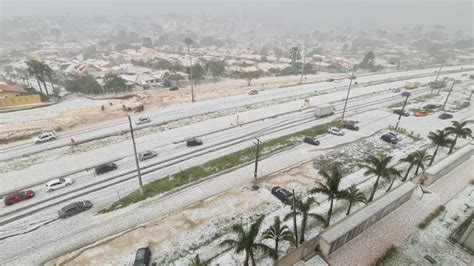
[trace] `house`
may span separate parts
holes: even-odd
[[[10,85],[0,81],[0,108],[7,107],[23,105],[30,104],[41,103],[41,99],[39,95],[35,94],[36,95],[26,95],[27,91],[21,87],[14,85]]]
[[[0,98],[16,97],[19,96],[24,95],[28,92],[26,90],[19,86],[15,85],[11,85],[4,83],[0,83]]]

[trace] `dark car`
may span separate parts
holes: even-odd
[[[282,188],[278,186],[277,186],[273,188],[272,187],[271,193],[285,204],[291,204],[291,199],[292,201],[293,194],[284,188]]]
[[[396,136],[392,133],[388,133],[383,135],[382,134],[381,139],[385,141],[393,144],[397,144],[398,140]]]
[[[88,210],[92,207],[92,203],[91,202],[86,200],[87,201],[81,201],[72,203],[62,208],[58,211],[58,214],[59,218],[67,218],[82,212]]]
[[[320,141],[315,138],[316,137],[305,136],[303,142],[309,144],[314,145],[316,146],[320,144]]]
[[[409,113],[408,112],[403,110],[403,112],[401,109],[397,109],[393,111],[395,114],[400,115],[407,117],[409,116]]]
[[[186,141],[186,145],[189,147],[202,145],[203,144],[202,140],[195,138],[190,138],[192,139],[187,139]]]
[[[442,107],[442,105],[436,104],[428,104],[424,106],[423,105],[423,109],[427,110],[431,110]]]
[[[134,263],[133,266],[145,266],[149,265],[151,256],[151,251],[148,247],[144,247],[137,250]]]
[[[168,89],[171,91],[175,91],[179,90],[179,87],[175,86],[171,87]]]
[[[358,131],[359,129],[360,128],[353,123],[347,123],[343,125],[343,128],[355,131]]]
[[[98,175],[112,171],[117,169],[118,168],[116,164],[114,163],[104,163],[106,164],[102,164],[95,167],[95,171],[96,175]]]
[[[449,119],[453,118],[453,115],[452,115],[448,113],[444,113],[440,115],[439,114],[439,118],[444,120],[445,119]]]
[[[327,82],[334,82],[335,79],[333,78],[329,78],[328,77]]]
[[[35,195],[33,191],[31,190],[27,190],[25,191],[17,191],[10,194],[4,197],[4,202],[6,206],[14,204],[22,201],[27,200],[31,198]]]

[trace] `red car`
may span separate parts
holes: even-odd
[[[20,191],[14,192],[8,195],[4,198],[4,202],[6,206],[11,205],[31,198],[34,196],[34,192],[31,190],[28,190],[24,191]]]

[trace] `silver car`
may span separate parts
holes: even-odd
[[[153,158],[157,156],[157,153],[153,151],[148,150],[143,152],[142,152],[138,155],[140,160],[143,161]]]
[[[340,136],[344,136],[344,132],[339,128],[335,127],[330,127],[332,128],[329,128],[328,132],[331,134]]]
[[[152,120],[148,117],[142,117],[138,119],[136,123],[136,125],[142,125],[140,124],[150,123],[151,121]]]

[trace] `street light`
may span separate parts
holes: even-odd
[[[447,103],[449,98],[454,86],[455,82],[453,79],[453,82],[447,96],[443,105],[443,110],[445,110],[445,107]]]
[[[190,72],[191,90],[191,99],[193,103],[195,101],[194,96],[193,84],[192,69],[192,59],[190,53],[190,45],[194,44],[193,43],[193,40],[191,38],[187,37],[184,41],[187,47],[188,57],[189,55]]]
[[[406,97],[401,111],[399,114],[398,120],[395,127],[395,131],[396,131],[400,122],[402,114],[404,113],[404,110],[409,97],[411,94],[410,92],[406,91],[401,94],[401,95]]]
[[[352,83],[353,80],[357,78],[354,76],[355,70],[355,68],[354,68],[350,77],[349,76],[350,82],[347,93],[347,96],[346,97],[344,106],[341,120],[342,121],[344,120],[345,114],[346,109],[348,100],[349,98],[350,91]]]
[[[256,147],[257,148],[256,153],[255,167],[254,172],[254,183],[252,187],[254,191],[258,189],[257,182],[257,173],[258,169],[259,151],[259,146],[261,142],[258,138],[254,138],[257,140]]]
[[[129,124],[131,133],[132,141],[134,150],[134,154],[135,158],[137,171],[139,183],[141,196],[143,197],[144,195],[143,183],[142,182],[141,175],[138,158],[137,154],[136,145],[134,137],[134,133],[131,121],[131,117],[128,115]]]

